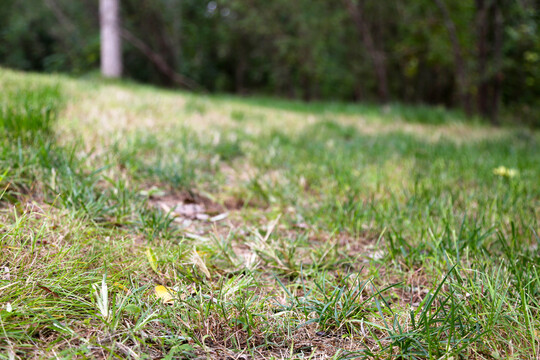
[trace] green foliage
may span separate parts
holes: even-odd
[[[206,89],[218,92],[261,93],[310,100],[320,99],[378,101],[377,90],[378,86],[369,50],[346,6],[346,1],[335,3],[324,0],[276,1],[219,0],[213,1],[181,0],[140,1],[128,0],[122,2],[122,24],[176,72],[192,79]],[[409,3],[393,0],[384,2],[368,0],[362,2],[368,29],[386,60],[386,68],[391,99],[403,102],[462,107],[460,93],[467,93],[473,102],[483,81],[502,80],[501,101],[507,110],[502,115],[502,120],[537,126],[538,122],[540,31],[538,26],[540,10],[535,2],[516,1],[500,3],[503,20],[502,57],[500,64],[492,61],[482,69],[479,60],[479,10],[475,1],[441,1],[448,9],[449,19],[445,18],[433,0],[423,0]],[[9,0],[3,5],[0,14],[0,64],[20,69],[46,71],[93,72],[99,63],[98,6],[96,2],[58,0],[35,3]],[[174,85],[169,75],[163,73],[134,45],[125,40],[123,50],[126,76],[141,81],[164,85]],[[446,24],[447,19],[454,24],[468,84],[464,90],[456,80],[459,64],[455,64],[454,47]]]

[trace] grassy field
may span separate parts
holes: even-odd
[[[540,134],[523,129],[490,127],[479,122],[465,123],[460,114],[437,108],[316,103],[308,104],[271,99],[197,95],[130,84],[18,73],[0,68],[0,283],[0,359],[56,358],[213,359],[540,359]]]

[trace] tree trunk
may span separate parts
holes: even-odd
[[[355,0],[344,0],[348,11],[355,24],[355,25],[374,68],[375,75],[377,79],[377,84],[379,100],[384,103],[389,100],[388,81],[386,63],[386,57],[383,50],[377,47],[374,40],[372,32],[369,25],[365,19],[364,13],[363,0],[353,1]]]
[[[180,72],[182,67],[182,0],[175,1],[169,1],[167,4],[167,10],[174,14],[173,17],[172,29],[169,43],[173,51],[174,64],[176,69]]]
[[[476,29],[477,37],[478,65],[479,82],[478,80],[477,102],[478,112],[483,116],[487,118],[495,125],[499,124],[499,109],[501,100],[502,74],[503,39],[504,23],[501,0],[476,0]]]
[[[493,57],[493,61],[494,65],[492,101],[490,121],[494,124],[500,124],[499,113],[502,95],[503,67],[503,45],[504,21],[502,7],[502,1],[496,1],[494,12],[494,34]]]
[[[462,48],[457,33],[457,29],[443,0],[434,0],[436,4],[439,8],[443,16],[444,22],[451,41],[453,52],[455,70],[456,76],[457,92],[459,95],[460,103],[467,115],[472,115],[472,106],[470,98],[470,88],[465,61],[464,61]]]
[[[104,77],[113,78],[117,78],[121,76],[122,72],[122,56],[119,11],[119,0],[100,0],[100,16],[101,38],[101,72]]]
[[[244,87],[245,81],[244,81],[247,68],[246,52],[239,50],[237,51],[238,57],[236,61],[235,72],[235,91],[239,94],[245,94],[245,85]],[[238,49],[242,49],[240,46]]]
[[[476,25],[477,47],[477,59],[478,79],[477,102],[477,110],[481,115],[486,116],[488,109],[488,96],[489,88],[487,79],[488,77],[487,73],[488,61],[488,36],[487,38],[488,30],[488,0],[476,0]]]

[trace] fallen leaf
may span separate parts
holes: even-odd
[[[203,213],[199,213],[195,215],[195,219],[199,220],[206,221],[209,219],[209,215]]]
[[[160,285],[155,287],[155,293],[158,298],[161,299],[164,304],[173,304],[174,300],[173,291],[165,286]]]
[[[132,292],[124,285],[120,283],[116,282],[114,282],[113,285],[114,286],[122,290],[123,290],[129,294]]]
[[[295,228],[304,229],[309,229],[309,227],[307,223],[304,222],[301,222],[297,223],[293,224],[293,225]]]
[[[223,220],[228,217],[228,213],[227,212],[211,217],[209,220],[212,222],[217,222]]]
[[[59,298],[59,295],[57,293],[53,291],[49,288],[39,283],[37,283],[37,286],[49,294],[56,298]]]
[[[159,205],[162,210],[167,214],[169,214],[171,212],[171,208],[166,204],[162,202],[160,202]]]
[[[205,209],[204,205],[198,204],[180,204],[175,207],[173,211],[174,214],[190,219],[196,219],[202,215],[206,215],[205,213]]]
[[[2,280],[11,280],[11,276],[10,269],[8,266],[4,266],[4,274],[1,276]]]

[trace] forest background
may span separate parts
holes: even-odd
[[[122,0],[121,6],[124,70],[124,77],[161,86],[178,86],[197,91],[265,95],[314,101],[323,100],[422,104],[458,108],[468,115],[482,117],[496,124],[512,122],[532,126],[540,126],[540,55],[539,4],[532,0],[419,0],[415,1],[329,0],[225,0],[211,1],[189,0]],[[92,0],[51,0],[35,1],[3,0],[0,9],[0,65],[29,71],[66,72],[78,75],[95,74],[100,64],[99,2]]]

